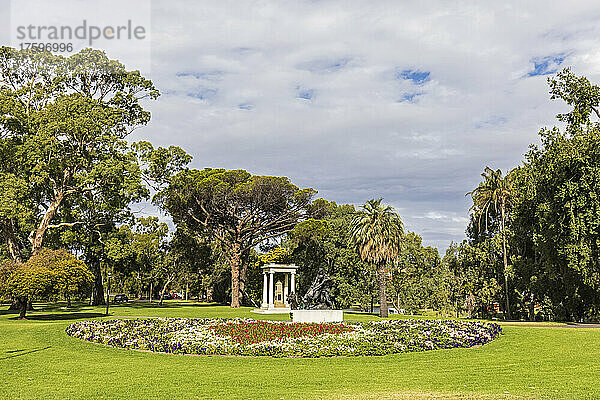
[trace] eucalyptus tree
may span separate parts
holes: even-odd
[[[296,224],[305,217],[315,191],[311,189],[300,189],[284,177],[262,176],[253,175],[243,170],[205,169],[181,171],[170,179],[168,187],[156,195],[155,201],[172,216],[175,223],[186,227],[189,231],[199,235],[206,235],[223,245],[228,254],[231,272],[231,307],[239,307],[245,283],[243,280],[248,263],[244,262],[243,258],[249,255],[249,250],[264,242],[281,236],[293,229]]]
[[[465,240],[459,244],[451,243],[443,258],[442,263],[452,274],[454,278],[454,285],[452,289],[457,311],[461,309],[464,304],[468,317],[477,316],[483,318],[489,318],[493,316],[490,304],[502,299],[502,283],[496,273],[496,265],[498,261],[495,248],[491,251],[488,242],[473,242]]]
[[[445,309],[449,308],[448,301],[438,300],[450,298],[453,293],[446,287],[448,279],[443,279],[441,260],[437,249],[423,246],[422,237],[413,232],[406,232],[403,239],[403,246],[398,255],[398,267],[392,269],[391,287],[396,295],[395,304],[396,308],[417,312],[421,309],[428,308]]]
[[[101,238],[115,226],[130,219],[129,204],[149,197],[145,183],[154,177],[159,179],[188,162],[190,158],[178,148],[155,149],[145,142],[131,147],[125,139],[133,130],[147,124],[151,114],[143,108],[143,102],[157,98],[160,94],[151,81],[145,78],[137,71],[129,71],[118,61],[109,59],[104,52],[86,49],[69,57],[65,57],[42,51],[17,50],[7,47],[0,47],[0,178],[0,232],[14,261],[25,258],[40,251],[50,232],[71,229],[89,239],[84,249],[85,257],[96,277],[95,292],[100,296],[102,289],[99,262],[91,247],[101,248]],[[171,156],[178,159],[172,163]]]
[[[352,220],[350,240],[356,247],[362,259],[376,265],[379,295],[380,311],[380,317],[388,317],[388,309],[386,289],[387,285],[386,265],[395,261],[401,249],[404,232],[403,224],[400,217],[393,208],[382,203],[382,199],[371,199],[365,203]]]
[[[488,217],[491,209],[500,214],[500,232],[502,241],[503,269],[505,288],[506,312],[509,319],[511,315],[510,311],[509,280],[506,230],[506,225],[508,210],[512,203],[513,196],[512,179],[511,175],[503,176],[500,169],[494,170],[486,166],[482,174],[483,180],[474,190],[468,193],[472,198],[473,204],[469,211],[474,213],[476,217],[478,229],[481,230],[481,218],[485,218],[486,232],[488,229]]]
[[[46,52],[18,50],[2,46],[0,50],[0,129],[6,149],[2,155],[8,158],[2,167],[8,169],[2,172],[14,174],[13,187],[25,183],[28,188],[27,197],[33,213],[28,222],[34,226],[28,236],[31,253],[35,254],[41,249],[48,229],[74,225],[77,221],[53,223],[65,201],[90,193],[95,194],[108,186],[122,184],[113,180],[117,174],[127,175],[136,188],[126,187],[121,189],[140,191],[139,169],[136,158],[129,150],[125,138],[132,130],[148,123],[151,114],[140,105],[141,99],[156,99],[159,93],[150,80],[142,77],[138,71],[127,71],[120,62],[108,59],[103,52],[87,49],[66,58]],[[18,218],[13,217],[10,226],[18,225]]]

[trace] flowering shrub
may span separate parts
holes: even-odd
[[[122,348],[185,354],[302,357],[351,356],[378,355],[427,350],[471,347],[485,344],[502,335],[501,326],[491,323],[442,320],[394,320],[371,322],[315,323],[301,323],[247,320],[191,319],[161,318],[77,322],[67,327],[67,334],[80,339]]]

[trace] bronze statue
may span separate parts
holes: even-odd
[[[334,303],[329,294],[330,289],[333,285],[332,279],[325,273],[323,269],[320,269],[317,274],[312,284],[305,295],[302,299],[303,307],[307,309],[335,309]]]
[[[294,292],[290,292],[287,297],[287,301],[290,306],[290,309],[293,310],[297,310],[298,308],[297,298],[295,293]]]

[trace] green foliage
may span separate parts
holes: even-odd
[[[9,277],[6,284],[7,290],[11,297],[28,299],[39,298],[46,298],[53,294],[53,287],[56,277],[50,269],[46,266],[39,266],[35,267],[27,264],[20,264]]]
[[[217,257],[216,250],[212,248],[210,242],[206,241],[204,237],[199,237],[186,230],[184,226],[178,226],[169,244],[169,252],[174,259],[178,268],[177,280],[181,286],[187,288],[189,293],[193,293],[197,296],[205,294],[210,287],[208,281],[213,272],[214,261]]]
[[[558,73],[555,77],[548,79],[550,90],[551,99],[560,99],[573,108],[573,110],[567,113],[557,115],[557,120],[567,123],[567,131],[570,133],[575,133],[585,125],[589,126],[591,122],[591,116],[593,112],[600,119],[598,107],[600,103],[600,88],[596,85],[592,85],[586,77],[577,77],[568,67]]]
[[[379,265],[384,264],[393,260],[397,257],[401,247],[401,242],[404,231],[403,225],[401,219],[395,212],[392,207],[382,204],[382,199],[372,199],[363,205],[361,210],[356,214],[352,222],[351,236],[350,240],[355,244],[363,260]]]
[[[171,178],[168,186],[155,196],[155,202],[171,214],[175,223],[196,235],[208,237],[210,241],[217,241],[229,258],[229,263],[231,270],[231,307],[238,307],[243,294],[249,262],[248,258],[252,248],[281,236],[292,230],[299,220],[305,218],[314,193],[314,189],[300,189],[284,177],[262,176],[254,176],[243,170],[205,169],[182,171]]]
[[[452,294],[456,309],[454,310],[460,315],[484,318],[493,316],[490,312],[490,306],[495,302],[501,302],[502,290],[500,283],[502,275],[502,266],[500,256],[501,250],[498,242],[487,241],[469,244],[466,240],[459,244],[451,243],[443,259],[443,266],[452,274],[451,283],[453,280]]]
[[[243,170],[206,169],[183,171],[174,176],[169,186],[156,196],[156,202],[171,213],[176,223],[184,223],[192,231],[210,234],[229,248],[236,241],[245,248],[251,248],[272,237],[283,234],[291,230],[305,211],[314,193],[312,189],[300,189],[294,185],[286,177],[254,176]]]
[[[599,87],[565,69],[549,80],[551,98],[562,100],[573,109],[556,117],[567,125],[565,129],[545,128],[540,131],[541,146],[531,146],[523,164],[503,178],[499,170],[486,169],[482,183],[472,192],[474,212],[468,229],[469,241],[451,248],[443,261],[465,279],[463,286],[472,298],[475,312],[485,316],[485,303],[501,302],[497,283],[504,281],[504,296],[514,304],[515,316],[528,319],[597,320],[600,316],[600,138],[599,114],[600,92]]]
[[[555,305],[557,318],[580,319],[596,313],[600,304],[597,300],[600,287],[600,132],[595,126],[572,135],[560,133],[557,129],[541,131],[542,148],[532,148],[526,157],[527,161],[518,171],[521,196],[517,205],[513,224],[515,246],[518,250],[519,271],[528,275],[530,282],[525,282],[527,291],[541,299],[548,296]],[[543,287],[539,287],[540,278],[544,281]]]
[[[277,246],[269,252],[265,254],[261,254],[258,258],[257,266],[262,266],[266,264],[277,263],[285,263],[289,259],[290,253],[289,249],[279,246]]]
[[[121,226],[117,230],[106,242],[106,253],[111,266],[117,284],[127,281],[127,285],[120,285],[121,290],[131,294],[135,294],[141,298],[144,292],[149,289],[151,284],[155,285],[165,278],[171,268],[172,260],[167,259],[168,244],[167,237],[169,232],[167,224],[160,222],[157,217],[139,217],[132,226],[126,224]]]
[[[402,221],[392,207],[382,204],[382,199],[377,200],[373,199],[363,205],[361,210],[354,217],[351,224],[350,240],[355,246],[363,260],[377,265],[376,269],[379,294],[380,314],[383,318],[388,316],[386,287],[387,288],[386,264],[395,261],[401,248],[402,238],[404,231]]]
[[[179,147],[175,146],[169,146],[169,148],[154,148],[152,144],[146,141],[141,141],[132,144],[132,149],[136,152],[139,162],[143,167],[143,171],[146,182],[154,184],[152,186],[157,189],[168,183],[171,177],[191,162],[192,157]]]
[[[503,175],[500,169],[493,170],[487,166],[482,174],[483,180],[476,189],[467,194],[472,196],[473,204],[469,211],[473,213],[473,219],[477,219],[477,230],[481,232],[481,218],[485,218],[486,226],[485,232],[488,236],[488,240],[493,240],[498,238],[498,233],[502,244],[503,268],[503,274],[505,297],[505,314],[510,320],[511,316],[510,305],[510,298],[511,294],[509,286],[510,267],[508,264],[508,254],[506,224],[513,201],[514,194],[513,183],[513,174]],[[490,231],[487,224],[489,217],[489,213],[492,209],[500,218],[495,231]]]
[[[363,309],[367,309],[375,293],[374,269],[371,265],[362,261],[350,240],[350,225],[355,213],[354,207],[350,205],[341,205],[323,200],[315,201],[323,219],[309,219],[300,223],[290,232],[283,245],[291,251],[290,261],[299,266],[297,281],[298,293],[301,297],[312,283],[319,270],[323,269],[333,280],[332,296],[339,307],[346,308],[357,305]]]
[[[504,215],[512,203],[513,192],[512,185],[512,177],[510,174],[504,177],[500,169],[494,170],[487,166],[482,174],[483,180],[474,190],[468,193],[472,198],[473,204],[469,211],[473,213],[477,221],[477,226],[478,230],[482,230],[482,217],[485,223],[485,231],[490,232],[487,225],[491,210],[496,214]],[[503,227],[502,225],[499,230],[501,231]],[[505,222],[501,220],[501,225]]]
[[[8,283],[9,279],[17,267],[18,268],[21,264],[13,261],[5,260],[0,262],[0,299],[7,299],[9,295],[8,288]]]
[[[57,250],[43,249],[23,264],[17,263],[5,264],[0,275],[1,285],[7,294],[14,298],[18,298],[23,303],[39,298],[47,298],[53,296],[60,295],[68,299],[74,296],[88,292],[93,281],[93,276],[84,263],[63,249]]]
[[[37,51],[17,50],[3,46],[0,50],[0,234],[12,258],[18,261],[41,249],[44,240],[52,247],[63,246],[80,253],[93,270],[96,279],[95,297],[102,296],[101,264],[107,262],[103,242],[118,225],[131,219],[130,203],[149,198],[149,191],[143,183],[165,184],[169,176],[189,162],[190,157],[177,147],[155,149],[145,141],[130,146],[125,139],[133,130],[148,123],[151,114],[142,107],[142,101],[158,98],[159,93],[152,83],[137,71],[127,71],[124,65],[107,57],[103,51],[87,49],[68,57]]]
[[[600,130],[597,122],[592,122],[592,117],[598,117],[598,105],[600,101],[600,89],[583,77],[577,77],[567,68],[549,80],[551,99],[561,99],[573,108],[569,113],[557,115],[558,119],[568,125],[563,133],[557,128],[540,130],[541,146],[532,146],[525,157],[525,164],[514,172],[519,193],[511,225],[513,247],[516,253],[514,258],[519,294],[524,303],[530,302],[529,314],[533,314],[533,303],[551,305],[543,312],[550,318],[573,320],[596,319],[600,317],[600,198]]]
[[[431,247],[423,247],[421,236],[409,231],[403,238],[403,246],[397,258],[396,265],[391,270],[390,294],[394,304],[400,309],[404,309],[406,313],[417,314],[423,309],[435,309],[450,315],[454,307],[453,276],[442,266],[438,250]]]

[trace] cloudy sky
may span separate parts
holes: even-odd
[[[149,23],[146,58],[107,48],[109,56],[121,59],[131,69],[142,69],[162,91],[161,98],[148,106],[154,114],[150,126],[136,131],[134,139],[147,139],[158,145],[179,145],[194,156],[193,167],[243,168],[257,174],[285,175],[300,187],[315,187],[321,197],[341,203],[360,204],[369,199],[381,197],[399,211],[407,228],[422,235],[425,243],[444,250],[450,242],[463,240],[469,202],[464,194],[478,184],[484,166],[506,169],[518,165],[529,144],[535,142],[540,127],[554,124],[554,115],[564,107],[549,100],[546,78],[566,65],[598,82],[600,78],[600,6],[595,2],[519,2],[283,1],[171,1],[144,2],[131,10],[116,2],[107,12],[106,2],[76,2],[95,15],[119,13]]]

